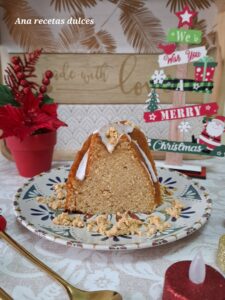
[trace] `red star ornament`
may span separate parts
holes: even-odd
[[[188,25],[190,28],[193,24],[193,19],[197,14],[197,12],[193,11],[191,11],[189,7],[186,5],[183,9],[183,10],[176,13],[175,13],[176,15],[179,19],[178,28],[182,27],[184,25]]]

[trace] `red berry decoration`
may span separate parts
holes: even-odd
[[[39,94],[38,97],[39,100],[42,101],[44,97],[43,94]]]
[[[20,62],[20,60],[18,56],[14,56],[11,58],[11,62],[15,65],[18,65]]]
[[[53,77],[53,72],[49,70],[48,69],[45,73],[46,78],[50,79],[51,78]]]
[[[32,53],[29,54],[29,59],[32,60],[34,59],[34,54]]]
[[[21,80],[20,83],[21,86],[26,87],[30,84],[27,83],[29,82],[25,80]]]
[[[25,77],[24,73],[20,72],[16,74],[17,78],[20,79],[20,80],[25,78]]]
[[[5,70],[4,79],[7,86],[7,90],[2,90],[3,98],[6,93],[6,98],[3,102],[10,103],[1,107],[0,108],[0,127],[3,131],[3,137],[14,136],[22,140],[34,134],[40,134],[44,132],[55,131],[62,126],[66,126],[66,124],[57,118],[57,105],[47,94],[47,88],[53,75],[52,71],[43,72],[43,76],[38,83],[34,78],[38,77],[35,73],[36,65],[43,49],[39,49],[30,53],[26,53],[22,56],[13,57]],[[6,221],[0,213],[0,233],[5,230],[6,225]],[[10,101],[11,97],[14,101]]]
[[[47,89],[46,86],[41,86],[40,88],[40,92],[43,93],[45,93]]]
[[[17,102],[22,104],[24,100],[24,96],[29,91],[36,95],[38,91],[42,94],[46,93],[47,87],[50,83],[50,78],[53,77],[53,72],[48,69],[42,79],[41,85],[31,80],[32,77],[36,77],[35,72],[35,66],[42,52],[42,49],[38,49],[30,53],[24,54],[24,56],[20,58],[20,56],[13,56],[11,59],[11,64],[9,64],[6,70],[5,82],[12,92],[14,97]]]
[[[22,69],[23,68],[19,65],[15,65],[13,68],[16,73],[20,72]]]
[[[25,87],[24,89],[23,87],[23,92],[24,94],[28,94],[30,92],[30,88],[29,87]]]
[[[48,78],[44,78],[42,81],[43,84],[47,86],[50,84],[50,80]]]

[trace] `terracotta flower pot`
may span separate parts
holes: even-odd
[[[18,138],[13,136],[6,138],[6,142],[7,146],[11,152],[13,157],[15,161],[20,175],[26,177],[31,177],[36,175],[42,172],[50,170],[52,161],[54,146],[56,143],[56,131],[42,134],[33,135],[26,138],[22,141]]]

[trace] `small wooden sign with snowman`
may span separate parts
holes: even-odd
[[[173,65],[177,65],[177,74],[179,74],[179,78],[172,78],[166,75],[163,69],[156,70],[149,80],[149,85],[152,89],[148,96],[146,110],[144,113],[144,121],[149,123],[154,122],[169,121],[173,122],[176,120],[176,126],[171,126],[169,136],[171,137],[175,136],[180,137],[176,140],[149,139],[149,147],[154,151],[173,152],[175,156],[178,153],[184,153],[223,157],[225,156],[225,145],[220,144],[222,135],[225,130],[225,117],[217,115],[218,107],[216,102],[193,105],[189,106],[185,104],[185,92],[189,92],[211,94],[213,87],[213,78],[215,70],[217,64],[212,57],[207,56],[206,48],[201,46],[190,48],[182,46],[176,51],[178,44],[201,44],[201,32],[190,29],[193,24],[193,18],[197,16],[197,12],[193,11],[186,5],[182,10],[176,13],[179,20],[178,28],[169,30],[167,38],[168,42],[174,42],[164,45],[160,44],[159,48],[163,50],[165,54],[159,55],[158,63],[160,67],[167,67]],[[184,141],[180,138],[184,132],[188,132],[191,127],[186,118],[193,118],[203,116],[201,133],[197,136],[192,135],[191,141]],[[172,108],[164,109],[160,109],[160,101],[156,89],[174,90],[173,104]],[[170,163],[170,159],[167,159],[164,165],[174,169],[196,171],[196,167],[191,168],[191,166],[184,165],[182,160],[178,163],[174,165]],[[182,65],[193,62],[195,69],[194,79],[189,79],[185,78],[186,72]],[[203,173],[200,167],[196,173]],[[176,94],[181,98],[176,100]]]

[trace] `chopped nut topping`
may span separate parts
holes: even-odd
[[[150,216],[147,220],[147,228],[146,232],[148,236],[150,236],[156,233],[157,231],[162,232],[167,229],[171,227],[171,224],[162,220],[159,216],[153,215],[154,216]]]
[[[65,209],[66,199],[66,184],[64,183],[58,183],[53,186],[53,190],[54,190],[53,194],[49,197],[40,196],[36,197],[36,199],[39,203],[46,204],[50,207],[49,208],[56,210],[59,209]]]
[[[44,204],[48,203],[48,198],[41,196],[37,196],[39,197],[36,197],[37,202],[40,203]]]
[[[56,225],[60,225],[76,227],[80,228],[84,227],[84,222],[81,218],[80,215],[73,217],[69,216],[69,214],[63,212],[53,219],[53,223]]]
[[[165,209],[166,213],[170,215],[173,219],[174,218],[178,219],[181,213],[182,209],[185,206],[178,200],[173,200],[171,203],[171,207],[169,207]]]
[[[161,184],[160,187],[162,197],[170,196],[173,195],[173,191],[172,191],[167,187],[166,186]]]
[[[113,227],[107,231],[106,232],[106,236],[110,237],[111,236],[119,235],[132,234],[140,234],[140,227],[142,226],[143,222],[134,218],[130,217],[128,212],[123,213],[125,214],[120,214],[118,213],[117,215],[122,217],[113,225]]]
[[[71,224],[71,220],[69,215],[70,214],[66,213],[63,212],[53,219],[53,223],[56,225],[62,225],[69,226]]]
[[[184,206],[180,201],[175,199],[175,200],[172,201],[172,206],[177,209],[181,209],[185,207]]]
[[[110,144],[115,145],[117,143],[119,136],[118,132],[114,127],[110,127],[106,133],[106,137],[108,138]]]

